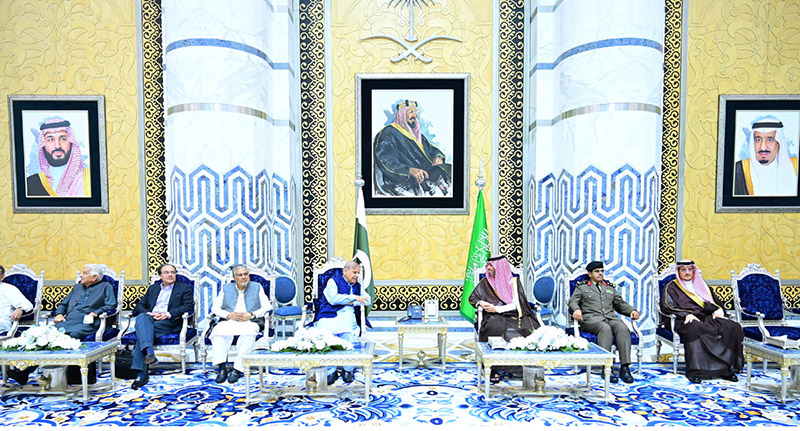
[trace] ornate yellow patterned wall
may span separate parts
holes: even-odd
[[[143,275],[139,161],[136,26],[136,4],[134,0],[90,0],[50,1],[17,0],[0,2],[0,98],[0,118],[8,122],[7,96],[32,94],[53,95],[101,94],[105,96],[108,175],[109,214],[13,214],[12,188],[8,126],[0,129],[0,173],[0,243],[0,261],[8,267],[14,263],[25,263],[37,271],[45,270],[48,280],[72,280],[82,264],[92,262],[108,263],[117,271],[126,270],[126,279],[141,279]]]
[[[730,269],[740,270],[748,263],[756,261],[772,271],[779,269],[783,279],[800,279],[800,235],[798,229],[800,214],[740,213],[715,214],[715,193],[717,152],[718,98],[719,94],[796,94],[800,88],[800,5],[797,1],[720,0],[689,2],[689,29],[686,110],[685,182],[683,204],[683,239],[682,256],[697,261],[707,279],[730,279]]]
[[[473,183],[478,174],[479,157],[484,160],[484,176],[490,180],[492,129],[492,2],[468,2],[448,0],[438,1],[425,8],[424,23],[414,26],[419,40],[442,34],[455,37],[465,42],[435,41],[425,45],[425,53],[434,59],[429,65],[413,59],[391,64],[389,58],[398,55],[398,45],[384,39],[360,41],[362,37],[374,34],[389,34],[401,39],[408,33],[408,26],[400,23],[407,10],[388,6],[387,2],[359,1],[332,1],[331,44],[331,80],[333,140],[333,184],[335,255],[349,257],[352,253],[355,205],[356,144],[355,139],[355,73],[470,73],[470,192],[469,203],[471,214],[445,216],[367,215],[371,256],[376,279],[457,279],[463,277],[478,190]],[[487,217],[491,217],[492,203],[490,182],[485,189]]]

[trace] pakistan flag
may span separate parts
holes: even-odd
[[[355,233],[353,255],[353,260],[359,263],[363,267],[363,271],[361,284],[362,288],[362,294],[366,293],[372,299],[371,303],[374,304],[375,294],[375,289],[372,272],[367,231],[363,192],[359,186],[358,191],[356,214]],[[372,304],[365,310],[366,315],[372,310]]]

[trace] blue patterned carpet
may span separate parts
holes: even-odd
[[[512,393],[520,388],[520,381],[502,382],[488,404],[478,390],[474,364],[449,365],[446,372],[436,369],[408,369],[398,373],[394,364],[377,364],[373,376],[373,388],[369,405],[363,404],[362,373],[356,373],[356,383],[345,385],[340,381],[331,388],[341,388],[345,398],[308,396],[278,396],[245,406],[244,379],[234,385],[213,383],[214,372],[205,376],[195,367],[188,376],[172,370],[151,377],[150,384],[137,391],[129,389],[130,381],[120,380],[116,390],[95,393],[87,404],[73,398],[27,394],[6,394],[0,397],[0,424],[7,426],[56,425],[86,426],[91,425],[152,426],[215,425],[231,426],[252,425],[394,425],[463,426],[498,425],[525,421],[533,425],[559,425],[596,424],[618,426],[658,426],[662,425],[715,426],[799,425],[800,402],[793,400],[781,406],[772,391],[778,388],[778,371],[772,369],[767,376],[757,370],[754,382],[767,388],[744,391],[744,373],[739,384],[716,380],[693,386],[681,375],[675,376],[666,364],[645,364],[634,385],[613,384],[609,403],[602,403],[600,376],[592,376],[592,392],[584,393],[585,374],[573,374],[571,369],[559,369],[547,375],[547,390],[568,393],[563,395],[524,397]],[[283,384],[304,387],[304,377],[297,373],[275,371],[265,376],[265,382],[273,388]],[[250,383],[256,391],[257,375]]]

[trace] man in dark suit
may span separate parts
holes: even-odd
[[[131,385],[132,389],[138,389],[144,386],[149,380],[147,371],[148,366],[157,362],[153,348],[154,339],[160,336],[179,331],[182,325],[182,315],[193,310],[194,306],[193,290],[190,285],[176,281],[177,273],[176,268],[169,264],[164,264],[157,269],[161,280],[151,285],[133,310],[132,314],[136,316],[135,329],[137,341],[133,353],[132,369],[137,370],[137,377]]]

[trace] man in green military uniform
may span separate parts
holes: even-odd
[[[589,280],[579,281],[568,302],[569,309],[574,310],[572,316],[578,322],[582,331],[588,332],[596,335],[598,345],[611,352],[612,342],[615,338],[620,361],[620,378],[626,383],[632,383],[634,380],[630,372],[631,333],[627,326],[617,317],[617,312],[631,317],[635,321],[640,315],[638,311],[624,300],[617,292],[613,283],[604,280],[604,271],[603,262],[593,261],[586,266]],[[615,384],[619,379],[612,374],[609,380]]]

